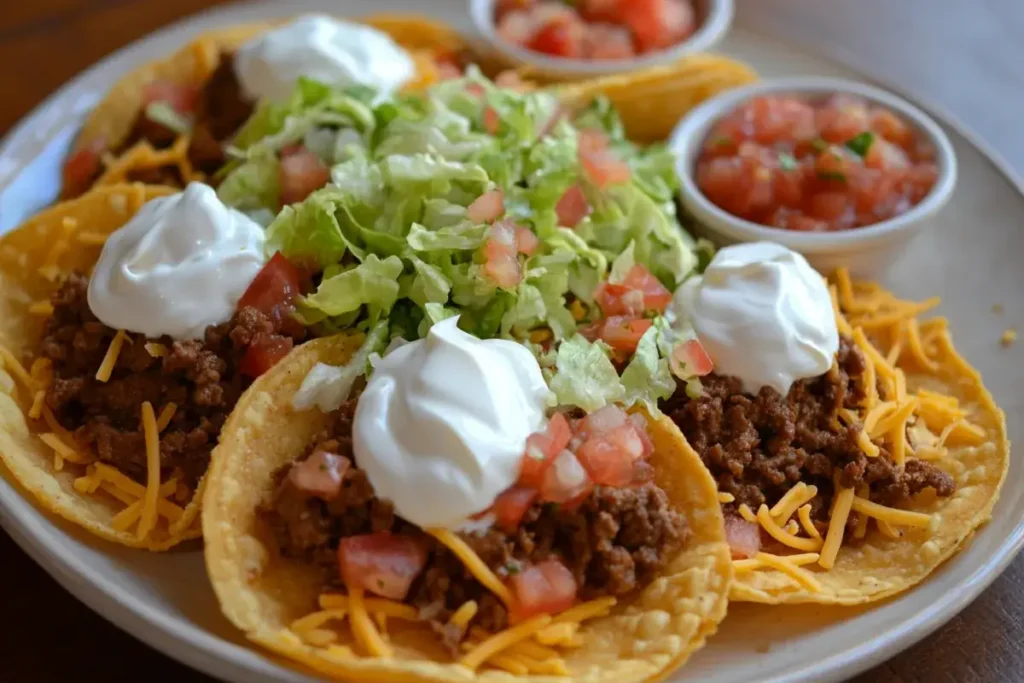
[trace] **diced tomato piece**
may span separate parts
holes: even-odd
[[[330,172],[327,166],[311,151],[301,146],[297,148],[287,148],[281,152],[281,158],[279,164],[280,198],[281,204],[286,205],[301,202],[313,192],[325,186],[330,178]]]
[[[900,183],[903,187],[911,202],[919,202],[930,193],[938,178],[938,168],[932,163],[922,163],[910,168],[903,176]]]
[[[648,319],[636,318],[630,318],[623,316],[612,316],[604,320],[601,330],[600,338],[614,349],[631,353],[635,351],[642,335],[652,326],[652,321]]]
[[[286,356],[292,350],[293,342],[291,338],[275,336],[272,337],[259,337],[250,343],[239,364],[239,371],[242,375],[254,378],[260,376],[268,371]]]
[[[556,457],[549,467],[545,470],[540,490],[541,499],[547,502],[563,503],[579,495],[590,483],[588,475],[575,454],[568,450],[563,450]]]
[[[606,281],[600,284],[594,294],[594,298],[605,316],[622,316],[637,317],[642,315],[645,309],[645,305],[643,292],[630,288],[623,284],[614,284]]]
[[[785,140],[802,140],[815,137],[815,109],[808,103],[798,98],[773,96],[755,97],[740,108],[744,116],[749,118],[753,140],[762,145],[769,145]]]
[[[181,84],[166,80],[157,80],[146,84],[143,88],[142,94],[143,106],[157,102],[165,103],[181,114],[188,115],[195,111],[199,90],[193,86],[185,84]]]
[[[584,440],[593,436],[606,435],[626,424],[629,418],[623,409],[617,405],[611,404],[589,414],[580,421],[576,431],[577,435]]]
[[[870,110],[870,128],[886,140],[895,144],[906,150],[910,150],[914,142],[914,135],[910,126],[890,110],[879,107],[875,107]]]
[[[870,146],[864,159],[865,166],[882,170],[894,170],[901,171],[907,169],[910,165],[909,155],[899,146],[884,139],[875,138]]]
[[[573,185],[564,193],[556,205],[555,210],[558,217],[559,225],[571,228],[575,228],[577,224],[590,214],[591,208],[582,189],[579,185]]]
[[[634,413],[629,416],[629,420],[637,434],[641,439],[643,446],[643,457],[645,458],[651,455],[654,451],[654,443],[648,431],[647,419],[642,414]]]
[[[486,192],[471,203],[467,209],[467,218],[471,221],[478,224],[483,223],[489,223],[495,221],[503,215],[505,210],[504,205],[504,192],[499,188]]]
[[[497,135],[500,129],[501,123],[500,117],[497,111],[491,107],[486,107],[483,112],[483,127],[490,135]]]
[[[566,14],[549,21],[540,28],[526,44],[527,49],[557,57],[576,58],[583,56],[583,25],[574,14]]]
[[[641,52],[647,52],[665,48],[686,38],[695,30],[696,18],[692,5],[684,0],[625,0],[619,4],[619,14],[621,21],[630,27]]]
[[[633,456],[620,448],[620,440],[634,440],[639,453],[642,453],[642,443],[634,433],[631,425],[625,424],[609,435],[592,437],[581,445],[577,452],[577,458],[593,482],[598,485],[621,487],[630,484],[633,479]],[[628,431],[628,436],[624,439],[618,438]]]
[[[529,228],[516,225],[516,237],[517,251],[527,256],[533,255],[539,245],[539,239]]]
[[[848,228],[853,226],[856,217],[854,204],[850,195],[844,192],[821,192],[812,196],[808,202],[806,209],[809,217],[828,223],[830,230],[839,230]]]
[[[645,459],[642,459],[633,461],[633,477],[632,486],[640,486],[655,480],[655,471],[653,466]]]
[[[619,6],[623,0],[577,0],[575,6],[583,18],[591,22],[602,22],[615,23],[619,21]]]
[[[627,182],[631,179],[631,170],[628,164],[615,156],[608,148],[608,141],[606,136],[598,131],[585,130],[580,132],[579,141],[579,160],[584,173],[590,181],[600,188]]]
[[[76,196],[86,191],[92,183],[102,172],[102,154],[106,148],[105,139],[97,138],[79,149],[66,160],[62,170],[63,188],[63,195],[67,197]]]
[[[761,545],[760,534],[760,529],[758,525],[735,516],[727,515],[725,521],[726,539],[731,551],[732,559],[748,559],[754,557],[760,550]]]
[[[692,339],[678,345],[674,348],[669,360],[672,373],[682,379],[705,376],[713,370],[713,362],[698,339]]]
[[[564,414],[556,412],[550,420],[544,432],[537,432],[528,437],[521,470],[518,482],[521,486],[537,488],[541,486],[544,474],[548,467],[558,454],[567,447],[572,436],[570,426]]]
[[[576,601],[577,585],[572,572],[556,559],[551,559],[526,568],[510,578],[508,584],[513,597],[513,603],[510,610],[510,619],[514,622],[519,622],[541,614],[556,614],[571,608]]]
[[[491,226],[490,235],[484,247],[485,262],[483,271],[502,288],[511,289],[518,285],[521,280],[522,275],[517,253],[516,230],[516,223],[506,220],[498,222]]]
[[[427,559],[427,551],[423,544],[413,537],[385,532],[341,538],[338,549],[338,558],[341,578],[348,588],[358,588],[392,600],[404,600],[412,583],[425,567]]]
[[[614,24],[597,23],[586,25],[583,38],[583,50],[585,58],[599,60],[616,60],[634,58],[637,53],[630,30]]]
[[[266,265],[261,269],[238,302],[238,309],[250,306],[271,317],[280,317],[285,310],[289,309],[294,298],[301,294],[302,277],[298,268],[286,259],[281,252],[276,252]]]
[[[494,503],[493,508],[496,524],[508,533],[513,533],[518,527],[523,516],[537,498],[539,494],[534,488],[512,487],[498,496]]]
[[[335,500],[341,490],[344,476],[351,464],[348,458],[321,450],[317,450],[309,458],[293,463],[288,473],[289,480],[300,490],[327,501]]]
[[[855,155],[844,147],[837,145],[830,145],[816,157],[814,169],[818,179],[835,183],[846,184],[850,178],[852,170],[857,162]]]
[[[771,206],[773,195],[772,168],[763,161],[744,154],[744,156],[716,157],[699,162],[697,170],[697,184],[710,201],[731,213],[748,219]],[[740,150],[753,143],[745,142],[740,144]]]
[[[868,108],[866,103],[862,98],[849,95],[842,94],[831,97],[824,107],[818,109],[816,115],[816,125],[822,138],[827,141],[836,144],[843,144],[863,132],[869,129],[870,119]]]
[[[577,328],[577,332],[591,343],[599,339],[603,321],[598,321],[592,323],[582,324]]]
[[[519,9],[515,9],[500,14],[496,27],[497,33],[501,38],[515,45],[524,46],[531,40],[537,29],[537,23],[530,12]]]
[[[607,440],[631,460],[645,457],[646,448],[644,440],[638,432],[636,427],[631,421],[615,429],[606,436]]]
[[[672,300],[672,293],[652,274],[642,264],[635,264],[627,273],[621,284],[631,289],[642,292],[644,300],[644,310],[649,311],[664,312]]]

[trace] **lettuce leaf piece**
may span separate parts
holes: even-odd
[[[609,357],[607,347],[601,342],[591,343],[578,334],[560,343],[556,360],[556,371],[550,382],[550,388],[555,393],[559,405],[577,406],[588,412],[593,412],[610,403],[621,401],[626,395],[626,391],[621,382],[617,372]]]
[[[227,174],[217,189],[218,197],[227,205],[243,211],[262,209],[276,210],[279,205],[279,164],[276,156],[270,154],[254,155],[243,161]]]
[[[671,397],[677,386],[670,370],[668,359],[660,357],[658,344],[659,332],[657,327],[652,325],[641,338],[636,351],[620,378],[621,383],[625,390],[624,400],[629,406],[638,403],[643,404],[652,415],[659,415],[658,400]]]
[[[338,409],[348,398],[356,379],[370,371],[370,357],[384,349],[389,337],[388,323],[382,320],[367,334],[363,343],[345,366],[333,366],[319,362],[310,370],[292,399],[293,408],[300,411],[307,410],[315,406],[325,413]]]
[[[268,254],[279,251],[291,261],[299,263],[313,263],[325,268],[339,262],[351,246],[355,252],[361,252],[360,248],[350,244],[343,234],[335,213],[337,204],[330,196],[313,194],[306,202],[284,207],[267,229],[265,247]]]
[[[398,257],[390,256],[382,260],[374,254],[368,254],[362,263],[321,282],[316,292],[300,299],[298,305],[299,312],[314,311],[330,316],[337,316],[354,311],[365,305],[368,310],[368,318],[373,322],[388,313],[397,300],[399,293],[398,279],[403,270],[403,263]]]
[[[410,259],[415,270],[415,274],[407,296],[420,306],[425,308],[430,304],[442,304],[447,303],[451,289],[451,283],[441,269],[412,255]]]
[[[473,251],[482,247],[486,240],[490,229],[486,224],[476,225],[467,221],[460,224],[440,228],[436,230],[431,230],[418,223],[413,223],[407,236],[406,240],[412,249],[419,252]]]

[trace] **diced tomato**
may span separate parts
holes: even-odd
[[[582,189],[579,185],[573,185],[564,193],[556,205],[555,210],[559,221],[559,225],[571,228],[575,228],[577,224],[590,214],[591,208]]]
[[[623,0],[578,0],[575,5],[580,13],[587,21],[596,22],[605,22],[614,23],[619,20],[619,6]]]
[[[589,180],[600,188],[627,182],[631,179],[631,170],[628,164],[615,156],[608,148],[608,141],[606,136],[598,131],[585,130],[580,132],[579,141],[579,159],[582,169]]]
[[[544,432],[537,432],[528,437],[522,467],[518,481],[519,485],[536,488],[540,487],[543,481],[543,476],[548,467],[557,455],[567,447],[572,436],[570,426],[564,414],[556,412],[550,420]]]
[[[835,95],[821,108],[816,112],[816,125],[822,138],[827,141],[836,144],[843,144],[869,128],[870,118],[866,102],[858,97],[846,95]]]
[[[826,222],[831,230],[845,229],[853,225],[856,217],[854,204],[849,194],[844,192],[821,192],[812,196],[808,202],[806,210],[809,217]]]
[[[513,533],[518,527],[523,516],[540,494],[533,488],[512,487],[498,496],[494,503],[493,508],[496,524],[508,533]]]
[[[643,265],[635,264],[627,273],[621,284],[629,288],[642,292],[644,296],[644,308],[648,311],[664,312],[672,300],[672,293],[652,274],[643,266]]]
[[[616,405],[612,404],[603,407],[585,416],[580,422],[576,431],[578,436],[584,440],[597,435],[606,435],[626,424],[629,418],[623,409]]]
[[[273,337],[258,337],[248,347],[239,364],[239,371],[242,375],[254,378],[260,376],[269,370],[287,355],[293,347],[293,342],[291,338],[275,336]]]
[[[648,426],[646,418],[642,414],[634,413],[629,416],[629,420],[637,434],[640,438],[643,445],[643,458],[649,457],[654,451],[654,443],[648,432]]]
[[[503,215],[505,210],[504,205],[504,192],[499,188],[486,192],[471,203],[467,209],[467,218],[471,221],[478,224],[483,223],[489,223],[495,221]]]
[[[63,196],[68,197],[76,196],[86,191],[93,181],[102,171],[102,164],[101,157],[106,148],[106,144],[104,138],[97,138],[79,149],[67,159],[62,170],[63,188]]]
[[[769,145],[785,140],[805,140],[815,136],[815,110],[809,103],[792,97],[765,96],[754,98],[740,108],[749,119],[753,140],[762,145]]]
[[[193,86],[165,80],[157,80],[146,84],[143,88],[142,94],[143,106],[157,102],[165,103],[181,114],[188,115],[195,111],[199,90]]]
[[[358,588],[392,600],[404,600],[412,583],[425,567],[427,559],[427,551],[423,544],[413,537],[382,532],[342,538],[338,548],[338,559],[341,578],[348,588]]]
[[[868,150],[864,160],[865,167],[878,169],[902,171],[909,167],[911,163],[908,154],[899,146],[884,139],[875,138]]]
[[[643,292],[631,288],[623,284],[614,284],[606,281],[600,284],[594,294],[594,298],[605,316],[620,316],[639,317],[644,313],[645,305]]]
[[[497,111],[491,107],[486,107],[483,112],[483,127],[490,135],[497,135],[500,129],[501,123],[500,117]]]
[[[530,12],[519,9],[514,9],[499,15],[496,29],[499,36],[503,39],[515,45],[525,46],[532,38],[537,28],[536,22]]]
[[[698,339],[692,339],[678,345],[674,348],[669,360],[672,373],[676,376],[683,379],[705,376],[713,370],[713,362]]]
[[[327,501],[334,500],[340,493],[344,476],[350,465],[348,458],[321,450],[317,450],[309,458],[293,463],[288,473],[289,480],[300,490]]]
[[[554,460],[544,473],[543,480],[539,491],[541,499],[547,502],[563,503],[579,495],[590,483],[586,470],[582,466],[575,454],[568,450],[563,450],[556,456]]]
[[[281,317],[285,311],[289,309],[294,298],[301,294],[302,277],[298,268],[287,260],[281,252],[276,252],[266,265],[261,269],[238,302],[238,309],[250,306],[271,317]]]
[[[693,6],[683,0],[623,0],[619,6],[620,20],[630,27],[641,52],[647,52],[664,48],[682,40],[692,33],[696,24],[696,19]]]
[[[633,456],[621,448],[619,441],[634,440],[638,453],[642,453],[642,444],[629,423],[624,425],[606,436],[594,436],[583,443],[577,451],[577,458],[591,479],[595,484],[616,487],[626,486],[633,481]],[[620,438],[625,432],[629,435],[624,439]]]
[[[911,202],[919,202],[930,193],[938,177],[938,169],[934,164],[924,163],[915,166],[907,171],[903,176],[900,183]]]
[[[601,329],[600,338],[614,349],[631,353],[635,351],[642,335],[652,326],[652,321],[648,319],[636,318],[630,318],[623,316],[613,316],[605,319]]]
[[[830,145],[817,156],[814,168],[815,172],[820,180],[830,181],[837,183],[845,184],[849,179],[856,160],[851,152],[844,147],[837,145]]]
[[[527,49],[557,57],[576,58],[583,56],[583,25],[574,14],[567,14],[549,21],[540,28],[526,44]]]
[[[731,213],[748,219],[771,206],[773,195],[772,169],[761,161],[745,156],[733,156],[731,157],[715,157],[699,162],[697,170],[697,183],[701,190],[710,201]],[[749,143],[740,143],[742,147]]]
[[[516,237],[517,251],[527,256],[533,255],[539,245],[539,239],[529,228],[517,225],[516,230]]]
[[[511,221],[504,220],[491,225],[490,235],[484,247],[485,262],[483,271],[502,288],[511,289],[518,285],[521,280],[522,275],[517,253],[516,224]]]
[[[313,192],[325,186],[330,178],[330,172],[327,166],[311,151],[302,146],[282,150],[279,165],[280,197],[281,204],[285,205],[301,202]]]
[[[914,142],[914,134],[909,125],[889,110],[875,106],[870,112],[870,128],[886,140],[897,145],[906,150],[910,150]]]
[[[732,559],[748,559],[754,557],[760,550],[761,543],[760,538],[760,529],[758,525],[735,516],[727,515],[725,521],[726,539],[731,551]]]
[[[637,53],[630,30],[614,24],[597,23],[587,25],[584,30],[583,41],[583,53],[586,58],[598,60],[612,60],[627,59],[635,57]]]
[[[571,608],[576,601],[577,586],[574,576],[559,560],[551,559],[526,568],[510,578],[508,584],[513,597],[513,603],[510,610],[510,619],[514,622],[519,622],[541,614],[556,614]]]

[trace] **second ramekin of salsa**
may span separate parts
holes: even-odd
[[[863,276],[879,275],[898,258],[910,240],[947,203],[956,183],[956,158],[950,141],[936,122],[904,99],[878,88],[847,80],[815,77],[771,80],[724,93],[690,112],[673,133],[672,144],[677,154],[683,206],[695,221],[695,230],[722,245],[742,241],[775,241],[803,253],[819,270],[827,271],[843,265]]]

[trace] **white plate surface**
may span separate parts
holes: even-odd
[[[841,680],[869,668],[932,632],[977,596],[1010,561],[1024,540],[1024,473],[1014,464],[992,520],[959,555],[916,590],[871,609],[814,607],[790,608],[735,604],[717,636],[672,680],[725,682]],[[950,318],[959,349],[980,369],[1008,417],[1010,439],[1024,443],[1024,343],[1005,350],[997,343],[1004,329],[1024,323],[1024,271],[1019,260],[1024,251],[1024,231],[1019,228],[1024,209],[1022,190],[959,131],[947,125],[961,164],[959,187],[948,209],[912,246],[886,284],[906,298],[925,298],[939,293],[944,301],[940,312]],[[197,547],[158,556],[100,543],[38,511],[8,480],[0,480],[0,523],[40,565],[86,604],[125,630],[163,652],[212,675],[236,682],[313,681],[247,647],[218,611]],[[60,160],[82,116],[119,75],[140,61],[166,54],[193,35],[214,26],[313,9],[362,14],[374,11],[428,10],[423,2],[333,0],[232,6],[171,27],[116,53],[68,83],[15,128],[0,147],[0,233],[53,199],[58,185]],[[806,75],[857,77],[853,72],[764,37],[745,25],[734,30],[722,46],[725,52],[751,61],[765,76]],[[429,11],[457,26],[468,28],[462,1],[437,0],[429,4]],[[992,311],[995,304],[1004,306],[1001,315]]]

